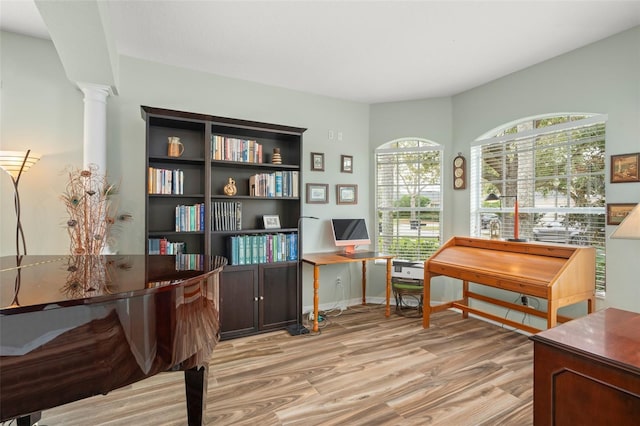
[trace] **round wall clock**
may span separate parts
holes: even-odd
[[[466,188],[466,178],[467,180],[466,171],[466,161],[461,152],[454,158],[453,163],[453,188],[457,190]]]

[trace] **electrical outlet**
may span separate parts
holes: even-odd
[[[342,284],[341,277],[339,276],[337,276],[336,281],[336,285],[339,286]]]

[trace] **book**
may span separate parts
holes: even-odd
[[[282,197],[283,195],[283,175],[281,171],[276,171],[274,174],[274,189],[273,196],[278,197]]]

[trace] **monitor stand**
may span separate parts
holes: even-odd
[[[349,246],[345,246],[344,251],[345,254],[351,254],[355,252],[356,250],[356,245],[347,245]]]

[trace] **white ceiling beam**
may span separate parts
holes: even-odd
[[[63,1],[35,0],[36,5],[46,25],[69,80],[76,83],[80,82],[104,85],[110,87],[113,94],[117,94],[118,78],[118,56],[114,39],[110,33],[109,16],[106,3],[93,0],[77,1]]]

